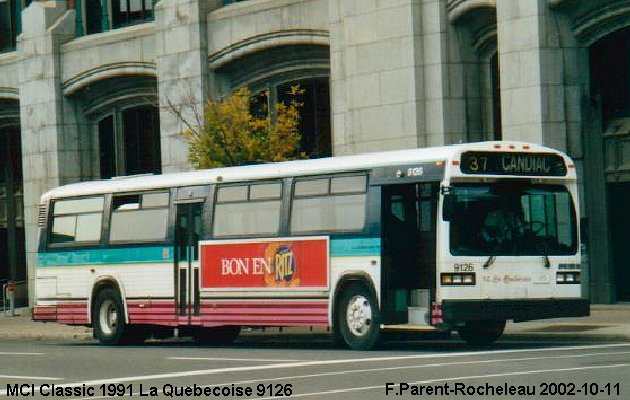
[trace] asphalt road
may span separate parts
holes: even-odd
[[[588,399],[630,399],[630,343],[558,341],[552,338],[522,339],[506,337],[495,346],[471,350],[456,339],[424,341],[397,340],[384,343],[377,351],[357,352],[336,347],[328,337],[320,335],[241,337],[232,346],[212,347],[186,342],[155,342],[133,347],[103,347],[91,341],[0,341],[0,396],[18,398],[107,398],[102,394],[122,394],[136,398],[272,398],[349,399],[422,398],[484,398],[494,390],[496,398],[522,399],[557,398]],[[518,395],[518,390],[529,390],[530,395]],[[36,396],[26,396],[34,389]]]

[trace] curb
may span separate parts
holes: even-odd
[[[616,342],[620,341],[625,342],[630,341],[630,335],[609,333],[603,334],[582,334],[560,333],[534,332],[505,332],[499,340],[503,339],[504,340],[512,337],[521,339],[524,338],[539,339],[543,338],[557,340],[586,341],[607,341]]]
[[[10,335],[0,334],[0,339],[19,340],[33,340],[37,341],[46,340],[76,340],[87,341],[93,339],[91,334],[89,335],[50,335],[46,334],[42,335]]]
[[[630,341],[630,331],[627,333],[601,332],[603,333],[587,332],[583,333],[567,332],[543,332],[516,330],[507,330],[502,337],[504,339],[515,338],[522,339],[529,338],[537,340],[544,338],[553,340],[600,341]],[[62,340],[83,341],[85,342],[94,340],[90,329],[90,332],[74,333],[70,332],[66,333],[52,332],[48,333],[34,332],[0,332],[0,339],[19,340]],[[242,332],[241,337],[245,339],[250,340],[257,337],[261,338],[280,337],[330,337],[332,341],[332,334],[323,332],[310,332],[306,331],[298,332],[266,332],[255,331],[251,332]],[[411,333],[406,334],[416,340],[421,341],[426,338],[421,334],[415,335]]]
[[[591,304],[590,306],[590,310],[593,311],[601,311],[622,312],[626,312],[630,313],[630,304]]]

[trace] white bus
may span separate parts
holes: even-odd
[[[149,335],[160,337],[177,330],[205,342],[231,342],[243,327],[326,326],[352,349],[371,349],[383,330],[428,331],[457,331],[463,340],[475,345],[493,343],[503,332],[507,319],[516,322],[538,319],[589,315],[589,300],[582,299],[575,164],[564,153],[529,143],[486,142],[451,146],[196,171],[173,174],[128,177],[73,184],[51,190],[42,197],[39,222],[40,234],[34,320],[94,327],[94,336],[103,344],[141,342]]]

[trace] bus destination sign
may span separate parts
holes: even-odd
[[[461,170],[463,174],[502,175],[529,176],[566,176],[567,170],[563,157],[557,154],[541,153],[509,152],[487,152],[474,151],[463,153],[461,159]]]

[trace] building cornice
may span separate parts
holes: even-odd
[[[156,64],[147,62],[120,62],[117,63],[101,65],[92,69],[84,71],[65,81],[62,85],[63,94],[66,96],[71,95],[96,82],[115,77],[128,76],[145,76],[156,77]]]
[[[287,30],[277,31],[254,36],[230,45],[215,53],[208,56],[209,69],[215,70],[229,63],[246,56],[263,50],[279,46],[294,45],[321,45],[328,46],[330,42],[329,32],[325,30],[313,29],[289,29]]]
[[[496,0],[448,0],[446,5],[448,14],[449,21],[452,23],[457,21],[460,18],[465,15],[472,10],[478,8],[496,8]]]

